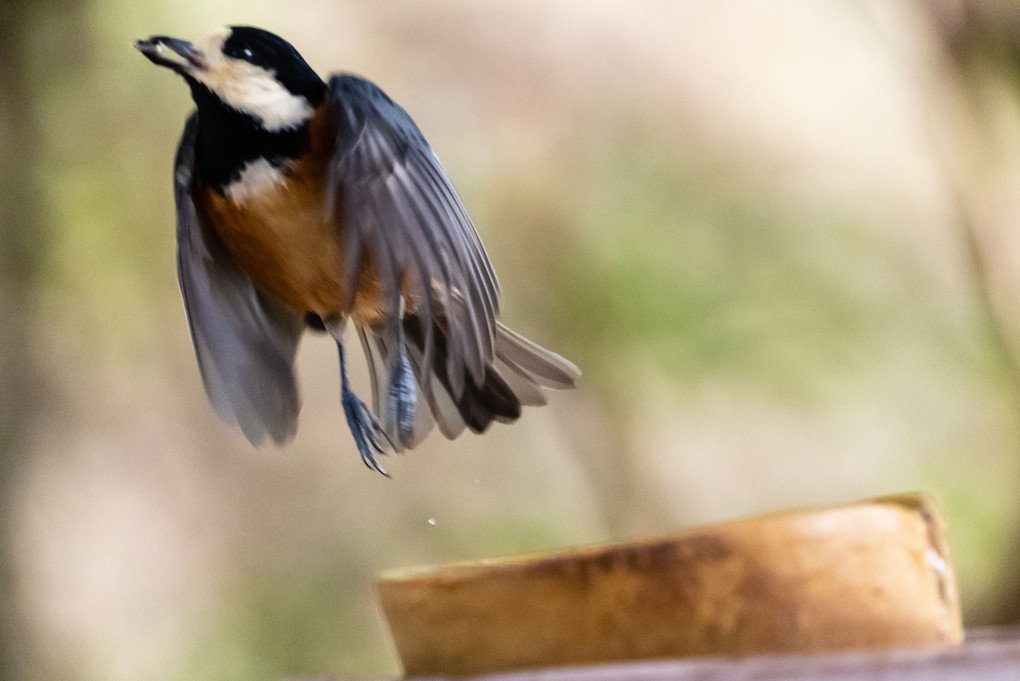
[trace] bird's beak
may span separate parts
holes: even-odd
[[[187,75],[196,70],[204,68],[204,61],[201,53],[191,42],[164,36],[153,36],[147,39],[135,41],[134,47],[155,64],[167,67],[182,75]],[[173,55],[180,56],[183,60],[176,59]]]

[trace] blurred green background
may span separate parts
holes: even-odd
[[[913,490],[932,492],[948,516],[968,626],[1017,621],[1020,602],[1020,10],[994,0],[729,0],[720,3],[622,0],[241,1],[7,0],[0,14],[0,593],[0,678],[50,680],[249,681],[332,674],[393,676],[399,672],[373,599],[373,580],[382,569],[635,538],[767,510]],[[190,101],[181,79],[148,63],[130,44],[153,33],[196,38],[225,24],[257,24],[289,38],[320,73],[347,69],[375,80],[413,114],[458,186],[501,277],[507,324],[575,361],[585,372],[578,391],[558,395],[515,425],[448,443],[436,434],[419,450],[385,461],[392,480],[362,466],[340,412],[335,352],[324,337],[308,337],[298,357],[304,404],[299,435],[287,449],[254,451],[239,433],[218,423],[202,391],[175,279],[171,159]]]

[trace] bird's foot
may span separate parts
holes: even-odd
[[[402,444],[410,440],[414,429],[416,413],[416,387],[410,363],[402,352],[401,357],[396,364],[391,374],[388,399],[389,399],[389,412],[393,418],[397,427],[396,437]]]
[[[348,424],[356,444],[362,460],[367,467],[389,477],[387,472],[376,461],[375,454],[386,454],[383,443],[392,444],[376,417],[360,399],[352,391],[345,391],[340,398]]]

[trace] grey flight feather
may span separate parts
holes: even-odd
[[[484,380],[485,369],[494,359],[499,298],[498,285],[490,263],[474,227],[440,163],[410,116],[374,84],[352,75],[335,75],[329,80],[330,104],[337,130],[337,143],[330,169],[328,205],[335,215],[344,217],[346,292],[353,297],[366,253],[379,278],[392,313],[399,314],[401,296],[404,291],[425,319],[426,339],[421,360],[427,373],[431,368],[432,324],[427,321],[452,307],[455,295],[465,300],[465,323],[451,327],[447,353],[447,371],[454,393],[461,395],[465,373],[479,386]]]
[[[199,217],[192,197],[194,153],[198,124],[194,114],[188,119],[175,159],[175,198],[177,209],[177,242],[178,276],[194,346],[205,389],[218,414],[226,421],[238,424],[251,443],[257,446],[268,436],[277,443],[283,443],[294,435],[300,406],[293,366],[297,345],[303,329],[303,317],[278,302],[256,291],[249,277],[235,265],[215,231]]]

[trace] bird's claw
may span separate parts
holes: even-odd
[[[383,455],[387,453],[383,443],[393,445],[376,417],[359,398],[351,392],[344,395],[341,400],[345,415],[362,460],[368,468],[388,477],[388,473],[376,461],[375,454]]]

